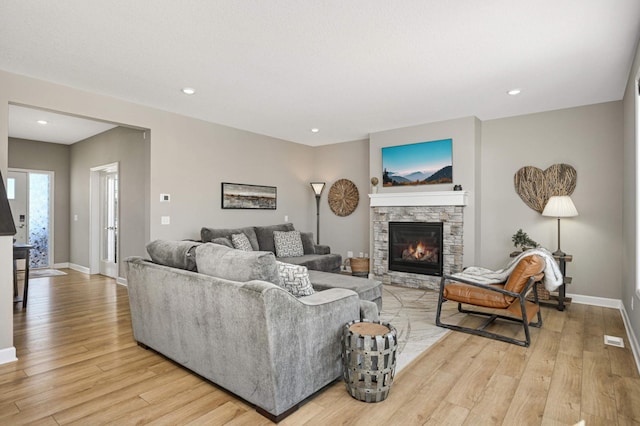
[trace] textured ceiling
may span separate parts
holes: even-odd
[[[640,0],[494,0],[478,1],[406,0],[395,2],[384,0],[228,0],[224,1],[114,0],[104,1],[88,0],[3,0],[0,4],[0,69],[115,97],[193,117],[309,145],[318,145],[366,138],[372,132],[473,115],[483,120],[622,99],[640,28]],[[193,97],[181,94],[181,87],[192,86],[198,91]],[[506,91],[515,87],[522,89],[520,96],[507,96]]]

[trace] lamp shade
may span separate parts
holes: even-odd
[[[549,199],[542,213],[543,216],[558,217],[556,218],[565,217],[573,217],[578,215],[577,209],[569,196],[553,196],[549,198]]]
[[[311,182],[310,184],[316,196],[320,196],[325,186],[325,182]]]

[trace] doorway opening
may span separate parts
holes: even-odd
[[[50,268],[53,263],[53,227],[54,173],[50,171],[40,171],[21,169],[8,169],[7,189],[9,201],[17,232],[15,236],[16,242],[31,245],[29,268]]]
[[[119,247],[118,235],[119,221],[119,163],[113,163],[90,168],[91,202],[90,206],[91,230],[91,239],[90,274],[99,274],[118,279]]]

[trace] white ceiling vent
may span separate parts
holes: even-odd
[[[604,342],[606,345],[610,345],[618,347],[624,348],[624,342],[622,338],[620,337],[611,336],[607,335],[604,335]]]

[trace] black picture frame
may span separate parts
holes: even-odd
[[[273,186],[269,186],[221,182],[221,209],[251,209],[276,210],[277,206],[277,188]]]
[[[16,234],[16,230],[15,225],[10,207],[4,182],[1,171],[0,174],[0,236],[13,236]]]

